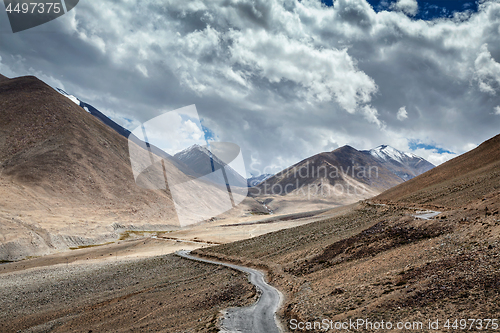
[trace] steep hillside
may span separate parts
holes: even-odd
[[[271,282],[287,295],[281,316],[283,324],[292,332],[304,332],[295,323],[324,323],[347,322],[351,319],[367,319],[371,322],[411,323],[413,330],[427,331],[429,322],[439,322],[439,327],[430,331],[446,332],[453,329],[456,319],[496,318],[500,312],[500,228],[499,135],[470,152],[454,159],[426,173],[381,194],[376,205],[367,200],[354,205],[348,212],[339,216],[233,243],[195,251],[201,255],[263,268],[268,271]],[[443,212],[430,220],[420,216],[422,208],[441,205]],[[364,322],[356,331],[381,331]],[[480,326],[484,320],[467,323]],[[312,332],[323,331],[316,328]]]
[[[478,147],[441,165],[430,171],[395,187],[377,196],[374,200],[382,202],[415,203],[453,208],[465,205],[474,200],[479,199],[491,192],[500,189],[500,134],[483,143]]]
[[[0,74],[0,82],[4,81],[9,80],[8,78]]]
[[[98,109],[74,96],[69,94],[63,90],[58,88],[58,91],[64,96],[68,98],[76,104],[98,119],[103,123],[112,129],[120,135],[135,142],[141,142],[138,138],[127,129],[117,123],[98,110]],[[160,156],[167,159],[177,168],[183,171],[184,175],[185,174],[191,175],[195,177],[201,176],[195,172],[186,165],[180,161],[154,145],[150,143],[149,148],[154,155]]]
[[[82,109],[35,77],[21,77],[0,82],[0,226],[3,237],[0,247],[0,259],[13,259],[28,255],[47,253],[59,248],[98,243],[118,237],[119,230],[153,224],[162,229],[169,228],[178,224],[173,203],[167,190],[146,190],[136,185],[131,169],[128,152],[128,141]],[[175,173],[176,168],[166,162],[167,167]]]

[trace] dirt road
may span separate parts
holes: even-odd
[[[222,323],[222,332],[257,333],[280,333],[281,331],[276,319],[276,312],[280,305],[282,297],[281,293],[276,289],[265,282],[263,273],[259,271],[246,267],[223,263],[199,258],[191,256],[188,251],[180,251],[176,253],[182,257],[188,259],[218,265],[229,267],[249,274],[249,281],[254,284],[259,292],[260,296],[257,302],[252,306],[240,308],[234,308],[227,310]]]
[[[440,214],[442,212],[436,211],[429,211],[416,212],[419,213],[414,216],[417,218],[418,218],[426,220],[431,219]]]

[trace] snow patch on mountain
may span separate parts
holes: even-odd
[[[390,159],[394,160],[400,163],[404,163],[405,159],[410,158],[416,158],[420,159],[422,158],[411,153],[402,152],[394,148],[387,145],[381,145],[369,151],[371,155],[379,159],[386,161]]]
[[[79,106],[81,106],[80,100],[76,97],[67,93],[63,90],[59,88],[56,89],[62,94],[62,95],[66,97]]]

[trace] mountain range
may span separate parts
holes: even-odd
[[[436,323],[453,326],[452,318],[468,318],[480,313],[483,318],[496,317],[500,310],[500,134],[475,148],[424,173],[387,190],[375,197],[352,205],[319,213],[322,217],[305,224],[222,246],[206,248],[194,252],[198,255],[258,267],[268,267],[274,284],[287,295],[283,309],[283,322],[314,323],[327,314],[332,316],[332,322],[348,322],[353,318],[383,318],[385,322],[423,322],[424,331],[429,317]],[[360,157],[367,154],[344,147],[315,159],[322,160],[343,153]],[[379,331],[367,320],[361,329],[370,332]],[[384,160],[387,155],[371,152]]]
[[[422,158],[410,153],[404,153],[387,145],[383,145],[371,150],[357,150],[350,146],[344,146],[332,151],[318,154],[304,160],[266,179],[252,189],[251,193],[258,196],[275,195],[313,195],[317,197],[333,197],[337,198],[349,196],[356,201],[362,198],[371,196],[432,169],[434,165]]]
[[[451,318],[495,318],[500,310],[500,219],[500,138],[500,134],[470,151],[434,168],[421,158],[385,145],[369,150],[359,150],[346,146],[310,157],[267,179],[276,188],[289,188],[291,192],[258,197],[259,203],[264,205],[301,194],[304,189],[314,191],[362,186],[373,193],[399,182],[374,198],[331,210],[337,199],[327,202],[325,210],[270,217],[255,216],[239,220],[237,225],[220,220],[191,229],[169,230],[168,237],[173,240],[146,238],[4,264],[4,300],[11,300],[3,317],[7,331],[39,331],[48,327],[56,331],[97,331],[139,328],[178,329],[176,323],[194,321],[193,331],[215,330],[214,300],[231,299],[240,294],[248,305],[256,296],[253,288],[244,289],[234,272],[210,269],[203,270],[204,264],[189,262],[172,255],[143,259],[131,258],[147,248],[147,256],[160,254],[152,251],[151,243],[179,246],[210,241],[210,229],[230,235],[226,244],[197,249],[195,254],[244,266],[265,267],[272,282],[284,295],[278,319],[284,324],[293,322],[312,323],[327,315],[340,324],[354,318],[383,318],[385,323],[412,323],[417,329],[433,322],[453,326]],[[65,250],[70,246],[87,245],[116,240],[119,230],[137,231],[141,228],[170,228],[161,222],[176,220],[170,214],[173,200],[168,190],[148,190],[135,186],[129,162],[127,140],[102,122],[34,77],[10,79],[0,77],[0,262]],[[180,163],[191,163],[196,170],[199,160],[207,161],[205,147],[193,146],[173,157]],[[291,200],[293,209],[312,208],[305,203],[320,201],[316,191],[314,198]],[[193,179],[167,160],[164,168],[187,180]],[[171,320],[200,307],[207,310],[206,314]],[[232,238],[240,227],[251,232],[238,242]],[[159,291],[166,300],[178,308],[158,306]],[[276,229],[259,235],[251,234],[271,226]],[[191,171],[196,174],[213,171],[214,165],[210,169]],[[266,180],[251,190],[265,189]],[[179,297],[179,280],[185,293]],[[425,209],[438,210],[429,217]],[[168,280],[164,272],[173,272]]]
[[[129,144],[130,132],[90,105],[63,91],[58,92],[35,77],[31,76],[10,79],[0,75],[0,208],[2,242],[0,244],[0,259],[12,260],[31,255],[40,255],[70,247],[91,245],[116,240],[123,230],[171,230],[179,227],[176,208],[169,187],[159,188],[154,184],[165,183],[160,164],[149,167],[135,179],[130,165]],[[258,190],[268,185],[277,185],[299,194],[303,186],[311,186],[325,190],[334,191],[340,187],[362,189],[362,193],[347,197],[341,193],[325,204],[331,206],[374,195],[385,189],[398,184],[433,167],[427,161],[413,155],[399,152],[387,146],[382,146],[370,151],[360,151],[346,145],[332,152],[315,155],[269,178],[251,190]],[[165,160],[165,170],[181,184],[196,179],[224,166],[224,162],[202,146],[193,146],[173,156],[150,144],[151,153]],[[222,200],[226,186],[213,186],[202,199],[195,196],[200,187],[199,182],[177,194],[189,201],[196,200],[196,206],[202,208]],[[231,168],[227,168],[226,181],[246,188],[248,181]],[[132,144],[145,144],[137,138],[132,138]],[[251,197],[249,207],[260,205]],[[296,209],[307,206],[293,204],[291,209]],[[267,204],[268,200],[264,198],[258,202]],[[252,208],[245,213],[252,214]],[[201,215],[198,210],[193,215]]]
[[[312,174],[315,167],[321,170],[329,169],[329,165],[341,167],[341,174],[333,178],[343,178],[343,180],[337,179],[330,179],[330,185],[334,186],[338,184],[346,185],[346,178],[351,170],[351,178],[360,178],[355,176],[361,171],[360,166],[380,170],[374,159],[382,165],[384,180],[378,179],[367,180],[370,176],[363,175],[362,186],[375,187],[376,191],[386,189],[400,182],[409,180],[433,168],[432,164],[417,155],[400,151],[387,145],[382,145],[373,149],[361,151],[359,156],[354,156],[354,148],[347,146],[342,147],[340,151],[336,150],[329,153],[324,153],[313,156],[291,167],[297,177],[296,170],[306,164],[311,163],[311,178],[320,178]],[[172,156],[153,146],[157,155],[166,156],[180,169],[185,173],[194,176],[204,176],[223,167],[225,163],[212,154],[208,148],[198,145],[194,145]],[[246,185],[250,187],[256,186],[266,181],[264,185],[274,186],[278,184],[285,186],[292,183],[297,184],[296,177],[288,177],[280,178],[280,174],[289,172],[290,168],[282,171],[277,175],[264,174],[246,179],[230,168],[229,177],[232,183],[242,187]],[[68,93],[61,89],[57,90],[121,135],[128,138],[132,133],[109,118],[91,105]],[[307,182],[299,182],[299,186],[312,185],[311,179]],[[347,159],[353,160],[358,158],[357,162],[350,167]],[[217,183],[223,183],[225,180],[213,179]],[[318,163],[318,157],[326,159]],[[389,171],[389,177],[386,177],[386,171]],[[272,179],[274,176],[281,179]],[[379,178],[379,174],[374,178]]]
[[[226,167],[229,172],[228,176],[231,184],[241,187],[246,187],[246,180],[228,165],[222,161],[211,151],[206,147],[195,144],[172,156],[154,145],[148,142],[150,148],[154,154],[170,160],[174,165],[184,173],[197,178],[200,177],[210,175],[213,171],[222,169],[222,167]],[[91,105],[68,93],[62,89],[57,88],[59,92],[84,109],[105,124],[114,130],[119,134],[129,139],[139,142],[140,140],[130,131],[117,123]],[[225,179],[219,179],[215,176],[208,176],[208,179],[217,184],[225,184]]]

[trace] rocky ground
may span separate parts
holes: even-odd
[[[281,317],[290,329],[290,320],[295,319],[304,322],[320,321],[324,319],[339,321],[362,318],[369,318],[373,321],[411,322],[418,321],[428,324],[428,320],[440,320],[440,331],[450,331],[443,327],[447,319],[487,319],[498,318],[500,310],[500,219],[498,212],[500,205],[500,193],[493,193],[479,200],[458,209],[451,209],[430,220],[422,220],[414,217],[418,208],[393,205],[382,206],[365,203],[342,216],[266,235],[252,239],[194,251],[210,256],[267,269],[274,285],[287,294]]]
[[[221,310],[234,306],[243,306],[255,300],[255,291],[244,274],[226,268],[193,262],[180,258],[175,255],[166,255],[146,259],[81,262],[21,270],[0,275],[0,304],[2,304],[0,332],[169,332],[217,332],[216,327]]]

